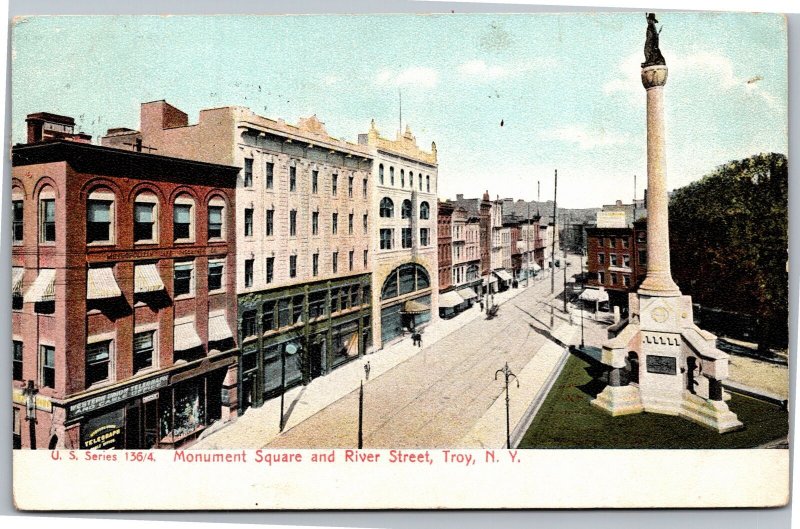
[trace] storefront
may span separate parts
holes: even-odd
[[[493,275],[498,279],[498,291],[502,292],[506,290],[511,287],[513,281],[513,277],[507,270],[503,269],[497,269],[493,271]]]
[[[381,338],[384,346],[391,341],[424,325],[431,320],[431,293],[430,276],[424,267],[415,263],[407,263],[396,268],[389,274],[384,282],[381,292]]]
[[[454,290],[442,293],[440,291],[439,300],[439,313],[441,318],[448,319],[455,316],[466,307],[465,299]]]

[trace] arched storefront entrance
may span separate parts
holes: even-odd
[[[431,317],[431,292],[430,275],[423,266],[413,263],[408,263],[395,268],[387,277],[383,284],[381,292],[381,338],[384,345],[388,342],[430,321]]]

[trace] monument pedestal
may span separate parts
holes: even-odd
[[[629,385],[623,386],[608,386],[591,401],[591,404],[609,413],[613,416],[619,416],[640,413],[644,411],[638,387]]]

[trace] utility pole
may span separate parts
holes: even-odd
[[[530,263],[531,259],[530,250],[531,219],[530,210],[530,204],[528,201],[527,205],[528,227],[526,238],[526,257],[527,261],[526,286],[527,288],[529,286],[530,278],[530,269],[531,271]]]
[[[581,349],[583,350],[585,346],[584,343],[584,300],[580,298],[581,306]],[[584,253],[581,247],[581,256],[580,260],[581,272],[581,277],[582,287],[581,294],[582,296],[585,289],[586,282],[583,273],[583,263]]]
[[[636,220],[636,213],[637,205],[636,207],[637,187],[637,178],[635,174],[634,175],[634,186],[633,207],[633,217],[632,221],[635,222]]]
[[[358,449],[363,449],[363,402],[364,398],[363,387],[363,379],[360,384],[358,411]]]
[[[551,260],[550,264],[551,272],[551,295],[554,294],[555,282],[555,243],[557,231],[557,169],[555,169],[554,184],[554,194],[553,217],[553,226],[551,246]],[[553,328],[554,324],[554,307],[551,299],[550,305],[551,309],[550,320],[550,327]]]
[[[564,290],[563,294],[564,300],[564,309],[565,315],[567,312],[567,252],[566,243],[562,242],[564,258]],[[570,225],[569,221],[564,223],[565,235]]]
[[[517,388],[519,388],[519,382],[515,374],[510,370],[507,361],[504,368],[497,370],[495,376],[495,380],[497,380],[498,375],[502,373],[505,379],[505,388],[506,398],[505,396],[506,409],[507,449],[510,449],[510,406],[509,387],[509,383],[512,379],[516,381]]]

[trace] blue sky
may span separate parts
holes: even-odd
[[[593,207],[633,196],[633,174],[638,175],[640,198],[646,177],[645,92],[638,77],[646,26],[643,13],[608,14],[181,17],[49,17],[25,19],[13,28],[12,77],[12,142],[24,142],[24,115],[45,110],[75,117],[81,129],[99,138],[110,126],[138,127],[139,103],[162,98],[187,112],[194,123],[201,108],[242,104],[263,115],[295,123],[299,117],[317,114],[332,135],[354,141],[374,117],[382,135],[393,137],[399,126],[398,92],[402,90],[403,118],[426,149],[435,140],[439,153],[439,196],[477,196],[487,188],[493,196],[535,199],[537,181],[541,181],[541,199],[553,198],[553,169],[559,169],[559,203],[566,207]],[[725,161],[767,151],[787,153],[787,62],[784,18],[776,15],[662,13],[658,17],[662,25],[661,46],[670,70],[665,93],[669,187],[688,184]]]

